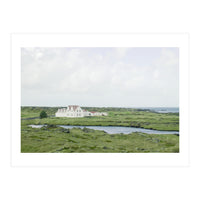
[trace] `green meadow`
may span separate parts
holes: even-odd
[[[144,128],[158,130],[175,131],[179,131],[179,113],[158,113],[140,110],[124,108],[84,108],[90,111],[108,112],[108,116],[82,117],[84,118],[60,118],[52,117],[41,119],[35,119],[31,121],[31,124],[45,124],[64,125],[71,125],[106,126],[128,126]],[[41,111],[43,110],[50,116],[54,115],[58,108],[56,107],[22,107],[21,112],[21,117],[22,119],[26,118],[39,117]]]
[[[58,125],[77,125],[88,126],[92,125],[101,126],[126,126],[139,127],[157,130],[168,130],[179,131],[179,113],[157,113],[148,111],[124,108],[83,108],[92,111],[108,112],[108,116],[102,116],[78,118],[59,118],[53,117],[58,108],[59,107],[21,107],[21,152],[24,153],[44,152],[61,153],[104,153],[142,153],[161,152],[175,153],[179,152],[179,136],[175,135],[163,135],[139,133],[123,134],[109,134],[103,131],[99,131],[86,128],[82,129],[78,128],[66,129],[56,126]],[[28,118],[39,117],[40,113],[43,109],[47,113],[49,117],[41,119],[26,119]],[[30,128],[30,124],[45,124],[48,126],[41,128]]]

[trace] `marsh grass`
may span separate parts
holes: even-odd
[[[89,117],[79,118],[62,118],[50,117],[41,119],[21,120],[21,152],[24,153],[89,153],[155,153],[157,152],[162,153],[166,152],[169,153],[179,153],[179,135],[163,135],[139,133],[123,134],[108,134],[104,131],[100,131],[87,128],[79,129],[81,128],[66,129],[56,126],[59,125],[70,125],[93,126],[129,126],[160,130],[168,130],[179,131],[179,113],[156,113],[147,111],[123,108],[84,108],[92,111],[108,112],[108,116]],[[59,107],[21,107],[21,117],[22,119],[26,118],[39,117],[40,112],[43,110],[50,116],[54,115],[58,108]],[[47,126],[40,128],[30,128],[29,124],[39,124],[43,125],[46,124]]]
[[[66,132],[66,129],[59,127],[54,127],[32,128],[26,125],[22,125],[21,142],[21,153],[42,153],[46,152],[51,153],[70,153],[74,152],[79,153],[143,153],[164,152],[173,153],[179,152],[179,136],[173,135],[158,135],[141,133],[121,134],[108,134],[103,131],[99,131],[86,128],[82,129],[76,128],[71,129]]]
[[[179,131],[179,113],[158,113],[146,111],[138,111],[133,109],[121,108],[107,108],[87,108],[88,110],[103,111],[108,112],[108,116],[82,117],[84,118],[62,118],[50,117],[42,119],[26,120],[22,123],[31,124],[44,124],[65,125],[69,125],[92,126],[128,126],[144,128],[158,130]],[[35,117],[39,116],[41,110],[45,110],[48,115],[49,116],[53,115],[57,111],[57,107],[21,107],[21,118]]]

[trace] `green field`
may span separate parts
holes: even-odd
[[[138,127],[157,130],[179,131],[179,113],[157,113],[132,109],[118,108],[85,108],[88,110],[98,111],[102,112],[104,111],[108,112],[108,116],[97,116],[93,117],[75,118],[56,118],[54,117],[42,119],[36,119],[31,122],[33,124],[43,124],[66,125],[80,125],[106,126],[127,126]],[[22,107],[21,112],[21,118],[39,117],[40,111],[45,110],[48,115],[54,115],[58,108],[57,107],[51,108],[53,107]]]
[[[31,153],[36,152],[54,152],[67,153],[74,152],[79,153],[83,152],[88,153],[102,153],[106,152],[111,153],[123,153],[156,152],[179,152],[178,139],[179,137],[175,135],[157,135],[140,133],[124,134],[108,134],[103,131],[98,131],[90,129],[84,128],[83,130],[78,128],[68,129],[58,127],[54,127],[32,128],[25,125],[22,130],[21,141],[21,152],[27,152]]]
[[[133,109],[117,108],[86,108],[84,109],[103,112],[108,112],[108,116],[89,117],[79,118],[60,118],[50,117],[42,119],[21,120],[21,152],[25,153],[26,152],[61,152],[65,153],[74,152],[81,152],[90,153],[97,152],[101,153],[105,152],[112,153],[116,152],[119,153],[136,153],[159,152],[172,152],[176,153],[179,152],[179,136],[175,135],[161,135],[138,133],[132,133],[127,135],[123,134],[108,134],[104,131],[100,131],[84,128],[83,130],[78,128],[68,129],[64,129],[55,125],[81,125],[118,126],[127,126],[140,127],[158,130],[170,130],[179,131],[179,117],[178,113],[173,113],[163,114]],[[36,117],[39,117],[41,111],[45,110],[49,116],[54,115],[58,108],[56,107],[21,107],[21,119]],[[39,129],[29,127],[30,124],[48,124],[48,126]]]

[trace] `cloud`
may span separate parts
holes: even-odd
[[[147,49],[127,48],[22,48],[22,104],[41,105],[45,103],[49,105],[78,104],[82,105],[84,102],[86,106],[118,106],[122,105],[127,106],[144,106],[178,105],[178,48],[155,48]],[[151,59],[148,60],[150,54],[152,54]],[[147,105],[149,101],[151,105]],[[148,51],[146,56],[145,51]]]
[[[126,54],[129,48],[121,47],[119,48],[115,48],[114,47],[117,58],[123,58]]]

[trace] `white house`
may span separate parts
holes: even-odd
[[[86,113],[85,112],[84,110],[79,107],[81,106],[74,105],[70,105],[66,108],[64,108],[58,109],[58,110],[55,114],[56,117],[84,117]]]
[[[90,111],[92,112],[82,109],[80,106],[76,105],[70,105],[66,108],[64,108],[58,109],[58,110],[55,114],[56,117],[77,117],[94,116],[105,116],[109,115],[106,113],[96,112]]]

